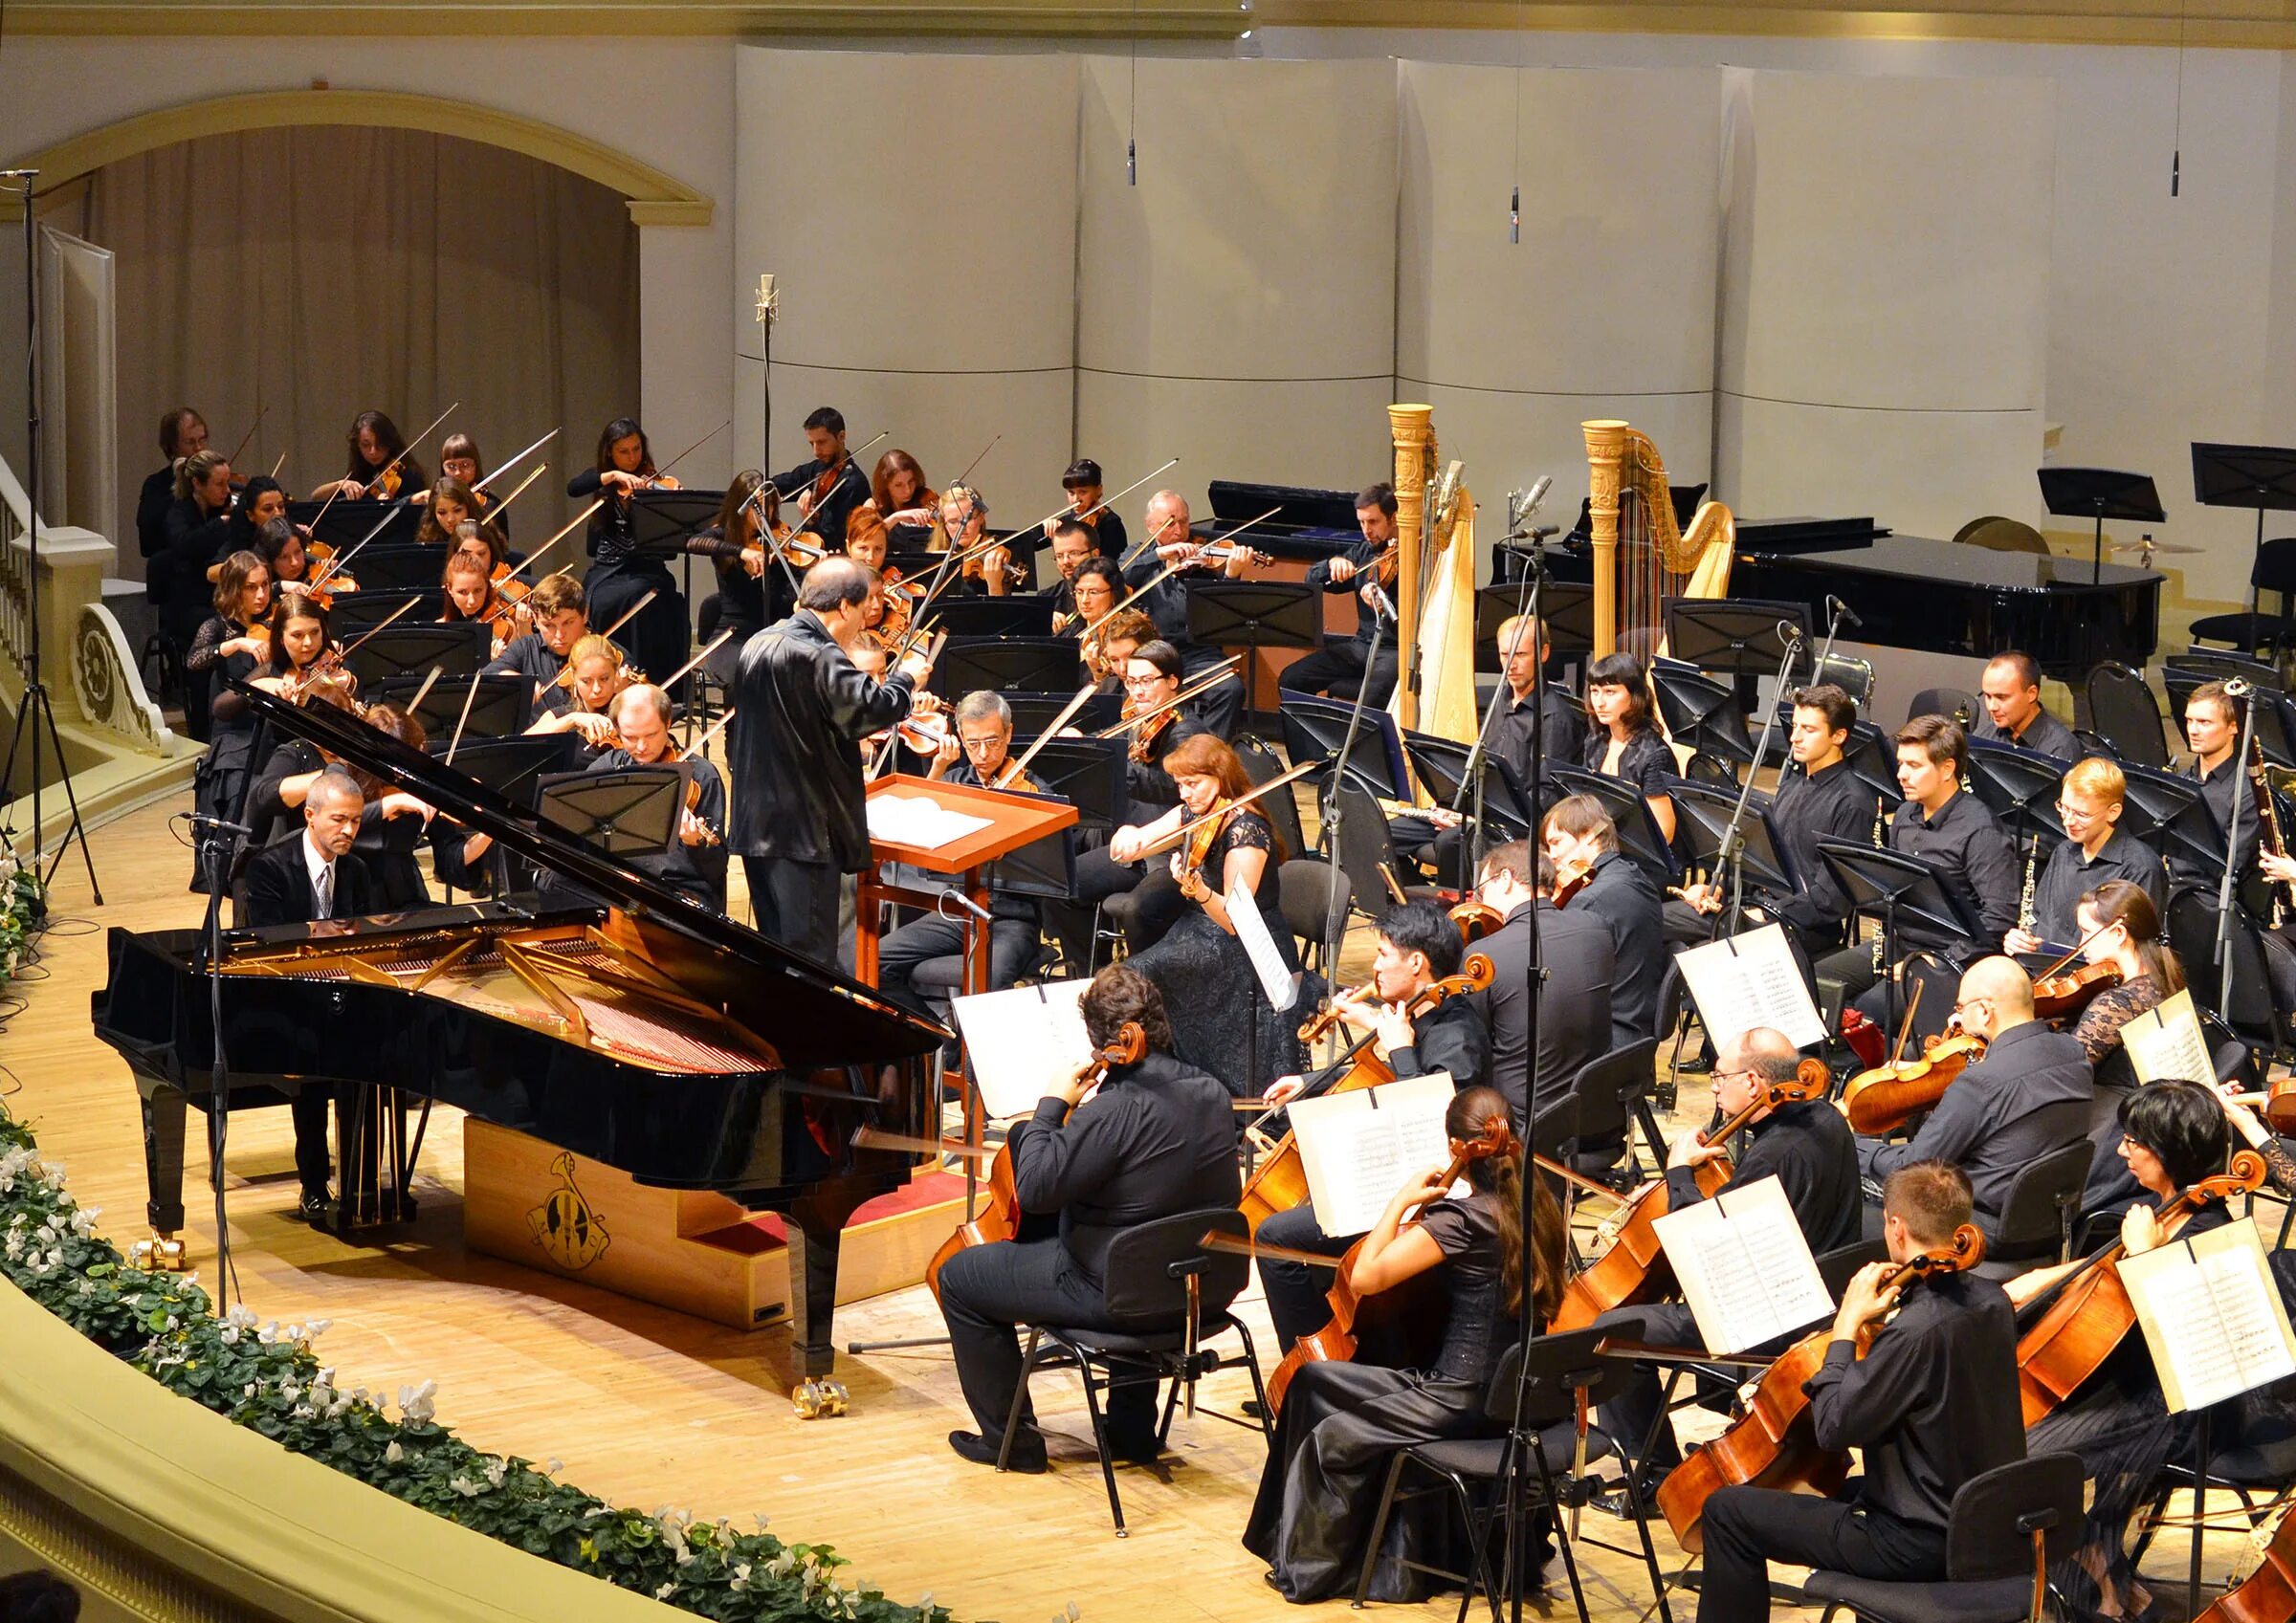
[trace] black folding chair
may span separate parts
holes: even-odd
[[[1814,1571],[1804,1587],[1804,1601],[1825,1606],[1821,1623],[1846,1610],[1865,1623],[2038,1623],[2046,1613],[2049,1564],[2069,1556],[2079,1544],[2084,1524],[2084,1472],[2077,1455],[2059,1453],[2033,1457],[1991,1469],[1962,1484],[1954,1496],[1948,1520],[1947,1577],[1941,1582],[1891,1582],[1823,1570]]]
[[[2142,674],[2117,662],[2106,661],[2090,670],[2086,686],[2091,730],[2108,743],[2116,758],[2159,770],[2167,770],[2170,758],[2160,704]]]

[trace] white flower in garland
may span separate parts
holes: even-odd
[[[753,1569],[750,1563],[740,1562],[733,1565],[731,1581],[729,1587],[736,1591],[745,1590],[748,1587],[750,1576]]]
[[[508,1464],[507,1459],[499,1457],[488,1459],[485,1468],[485,1472],[490,1488],[499,1489],[506,1480]]]
[[[434,1399],[437,1389],[435,1379],[427,1379],[418,1387],[401,1386],[399,1393],[399,1403],[403,1421],[409,1423],[423,1423],[430,1421],[436,1415]]]
[[[468,1498],[475,1498],[484,1490],[480,1484],[458,1475],[450,1480],[450,1489]]]
[[[654,1592],[654,1598],[658,1601],[666,1601],[672,1596],[676,1593],[679,1587],[675,1581],[662,1583]]]
[[[405,1459],[405,1452],[401,1444],[395,1439],[387,1444],[384,1454],[385,1463],[397,1464]]]

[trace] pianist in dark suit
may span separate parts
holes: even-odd
[[[2070,729],[2043,709],[2040,695],[2041,669],[2029,654],[2012,649],[1997,655],[1986,665],[1981,680],[1980,697],[1986,715],[1976,722],[1971,735],[1979,740],[2006,743],[2052,757],[2068,763],[2081,758],[2082,751]]]
[[[356,916],[372,910],[371,885],[365,866],[353,852],[365,804],[360,786],[347,773],[328,769],[312,782],[303,800],[304,831],[300,838],[281,841],[263,851],[247,868],[245,904],[236,910],[235,921],[240,928],[310,923]],[[328,1199],[327,1090],[307,1086],[293,1101],[296,1161],[301,1187],[298,1214],[310,1221],[323,1216]]]
[[[1147,1053],[1134,1065],[1111,1065],[1095,1093],[1085,1099],[1091,1066],[1050,1083],[1032,1118],[1015,1126],[1007,1141],[1021,1211],[1031,1217],[1058,1219],[1057,1233],[967,1247],[946,1261],[938,1289],[960,1385],[978,1430],[951,1432],[950,1446],[968,1461],[995,1464],[1023,1369],[1017,1327],[1033,1322],[1153,1333],[1177,1325],[1111,1318],[1105,1304],[1102,1270],[1115,1239],[1127,1229],[1193,1211],[1234,1206],[1241,1196],[1229,1094],[1221,1083],[1173,1058],[1171,1026],[1159,993],[1145,976],[1120,964],[1099,972],[1080,1000],[1086,1031],[1095,1049],[1115,1043],[1126,1022],[1140,1027]],[[1115,1458],[1145,1462],[1158,1455],[1155,1382],[1136,1381],[1113,1387],[1107,1394],[1107,1442]],[[1008,1468],[1030,1473],[1046,1469],[1046,1446],[1025,1395]]]
[[[1306,583],[1327,594],[1353,594],[1356,600],[1358,626],[1355,636],[1326,640],[1322,647],[1287,667],[1280,679],[1281,690],[1353,701],[1361,689],[1366,706],[1384,706],[1393,692],[1398,671],[1398,633],[1391,597],[1381,584],[1376,565],[1384,555],[1391,559],[1396,538],[1397,497],[1391,484],[1378,483],[1362,491],[1356,498],[1355,514],[1362,537],[1342,556],[1323,559],[1307,570]]]
[[[903,719],[931,668],[926,658],[913,654],[880,683],[857,669],[849,652],[866,625],[871,572],[848,557],[832,554],[806,572],[793,614],[754,636],[743,649],[735,691],[728,764],[737,788],[728,847],[742,858],[758,929],[763,933],[827,964],[835,963],[841,875],[858,872],[872,861],[858,741]]]

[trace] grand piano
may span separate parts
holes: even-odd
[[[859,983],[695,904],[594,850],[464,774],[324,706],[298,708],[243,688],[259,718],[403,788],[607,903],[535,912],[494,903],[225,933],[217,985],[210,981],[203,932],[108,932],[109,980],[92,998],[96,1033],[127,1060],[143,1097],[151,1225],[164,1237],[181,1229],[187,1108],[213,1111],[211,993],[220,995],[229,1108],[278,1105],[306,1086],[351,1085],[342,1096],[444,1103],[666,1188],[714,1191],[788,1219],[794,1332],[806,1377],[828,1375],[840,1232],[856,1207],[907,1182],[917,1155],[852,1147],[857,1128],[938,1138],[931,1058],[947,1034]]]

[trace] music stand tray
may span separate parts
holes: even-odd
[[[1347,774],[1376,797],[1406,803],[1413,799],[1399,729],[1390,712],[1366,704],[1346,766]],[[1278,713],[1290,759],[1295,765],[1311,759],[1331,763],[1344,745],[1356,707],[1352,704],[1295,693],[1286,698]]]
[[[1461,793],[1472,746],[1416,732],[1405,732],[1402,736],[1407,760],[1429,795],[1441,805],[1471,807],[1476,797],[1470,783],[1464,798]],[[1507,762],[1485,749],[1478,763],[1485,815],[1509,839],[1525,837],[1537,825],[1537,811]]]
[[[659,560],[683,555],[686,538],[716,523],[724,499],[724,491],[651,488],[630,492],[629,505],[634,552]]]
[[[415,605],[397,621],[398,625],[435,624],[444,603],[443,590],[434,584],[429,587],[365,589],[335,597],[329,615],[330,627],[339,641],[346,641],[391,619],[392,615],[411,602]]]
[[[2091,518],[2094,526],[2092,537],[2092,580],[2101,579],[2103,521],[2109,519],[2160,523],[2167,519],[2152,476],[2117,470],[2052,467],[2036,471],[2045,509],[2053,515]]]
[[[1601,774],[1566,766],[1556,766],[1549,769],[1556,788],[1564,795],[1584,794],[1601,801],[1612,819],[1623,850],[1650,875],[1663,889],[1676,881],[1674,859],[1639,787]]]
[[[2197,499],[2201,505],[2250,508],[2257,512],[2254,549],[2261,554],[2265,511],[2296,511],[2296,449],[2194,442],[2192,451]],[[2248,606],[2252,614],[2258,609],[2252,566],[2252,581]]]
[[[1048,639],[1051,637],[1052,600],[1034,596],[960,597],[943,594],[926,614],[953,638]]]
[[[1909,922],[1920,924],[1936,935],[1968,939],[1983,937],[1982,922],[1968,917],[1944,886],[1934,866],[1926,860],[1891,850],[1840,841],[1822,840],[1815,847],[1857,912],[1883,918],[1886,938],[1892,936],[1899,926]]]
[[[931,687],[945,697],[957,698],[975,690],[1040,691],[1072,695],[1079,684],[1080,657],[1078,644],[1072,639],[1049,637],[1025,639],[952,639],[943,649]]]
[[[1081,825],[1106,829],[1122,823],[1129,816],[1127,743],[1122,739],[1057,738],[1044,744],[1028,764],[1027,776],[1047,796],[1065,801],[1075,808]]]
[[[1254,712],[1259,652],[1265,649],[1313,650],[1323,644],[1322,593],[1303,582],[1220,580],[1192,584],[1187,591],[1189,632],[1193,641],[1211,647],[1246,649],[1244,711]]]
[[[434,668],[442,671],[442,686],[453,678],[473,676],[486,662],[492,641],[487,625],[475,622],[411,624],[404,621],[373,633],[345,658],[345,666],[364,687],[408,674],[422,679]]]
[[[2043,856],[2069,836],[2055,807],[2066,764],[2051,757],[2005,743],[1970,738],[1966,762],[1974,791],[2017,836],[2016,843],[2021,846],[2031,839],[2036,856]]]
[[[560,774],[538,779],[538,813],[541,821],[571,834],[607,856],[626,861],[631,857],[668,854],[684,804],[684,778],[673,769],[636,767],[614,772]]]
[[[466,746],[474,739],[501,737],[520,734],[532,719],[532,680],[520,672],[496,672],[477,675],[444,675],[430,686],[414,713],[430,744],[443,751],[460,722]],[[429,680],[427,669],[423,675],[398,674],[361,687],[361,698],[370,701],[383,700],[405,707]],[[470,707],[467,721],[463,719],[466,698]]]
[[[1777,630],[1781,621],[1792,623],[1808,642],[1810,610],[1806,603],[1755,600],[1666,599],[1664,610],[1670,657],[1709,672],[1725,672],[1733,677],[1777,674],[1784,661],[1785,644]]]
[[[588,776],[571,772],[578,735],[571,734],[516,735],[495,737],[473,737],[467,731],[451,765],[521,807],[535,806],[542,780]],[[447,728],[431,735],[430,753],[443,761],[451,735],[452,717]]]
[[[1671,778],[1666,781],[1678,817],[1678,829],[1691,848],[1690,866],[1708,870],[1718,888],[1726,883],[1728,866],[1721,861],[1724,840],[1736,808],[1738,794],[1687,779]],[[1748,817],[1740,822],[1741,847],[1738,860],[1746,890],[1791,896],[1800,889],[1793,862],[1771,822],[1768,799],[1757,794],[1748,801]]]

